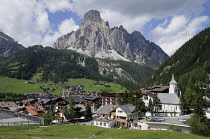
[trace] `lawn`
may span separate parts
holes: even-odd
[[[30,93],[43,93],[43,90],[39,88],[44,85],[42,84],[37,84],[39,83],[31,84],[25,84],[25,81],[27,80],[23,80],[12,78],[4,77],[0,77],[0,92],[6,93],[10,93],[11,92],[19,94]],[[111,86],[109,87],[97,87],[99,86],[95,85],[94,84],[95,81],[88,79],[69,79],[65,84],[73,85],[74,86],[80,84],[84,85],[84,89],[83,90],[91,92],[102,92],[104,91],[112,93],[117,92],[125,92],[126,89],[117,84],[111,83],[106,83],[108,84]],[[62,92],[62,91],[58,89],[53,93],[57,94],[61,94]],[[60,87],[59,84],[55,84],[54,87]],[[49,86],[45,85],[43,86],[45,87],[51,88],[53,86]],[[105,82],[100,81],[100,83],[105,83]],[[51,91],[50,93],[52,93]]]
[[[201,139],[205,137],[203,137],[194,135],[171,131],[141,131],[137,130],[117,129],[110,129],[92,126],[78,125],[51,125],[53,126],[43,127],[30,126],[12,127],[0,127],[0,138],[4,139],[41,139],[45,138],[50,139],[54,139],[63,138],[61,139],[70,138],[85,138],[104,139],[137,139],[135,138],[142,139]]]

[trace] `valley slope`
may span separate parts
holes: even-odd
[[[0,62],[0,76],[7,76],[13,78],[29,80],[37,74],[37,82],[45,82],[52,81],[56,83],[60,82],[64,82],[71,78],[83,78],[113,82],[120,84],[128,89],[135,88],[139,85],[143,84],[147,79],[151,77],[151,75],[154,70],[151,68],[144,66],[138,64],[133,62],[117,61],[98,59],[82,55],[70,50],[58,50],[48,47],[38,46],[34,46],[19,51],[9,57],[5,59]]]

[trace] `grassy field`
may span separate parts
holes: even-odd
[[[43,93],[43,92],[40,88],[39,86],[42,86],[39,84],[24,84],[25,80],[20,80],[12,78],[2,77],[0,77],[0,92],[9,93],[11,92],[20,94],[27,93]]]
[[[36,84],[38,83],[32,84],[24,84],[25,80],[13,79],[15,78],[0,77],[0,92],[9,93],[11,92],[20,94],[27,93],[43,93],[43,90],[39,87],[44,85],[40,84]],[[111,83],[107,83],[112,87],[99,87],[93,84],[95,81],[88,79],[69,79],[69,81],[64,84],[74,85],[73,86],[80,84],[83,84],[84,86],[84,90],[87,91],[93,92],[93,91],[97,92],[101,92],[104,91],[113,93],[116,92],[125,92],[126,89],[117,84]],[[57,94],[61,94],[62,92],[62,91],[58,89],[53,93]],[[57,84],[55,84],[54,87],[61,87]],[[43,86],[46,87],[53,87],[51,86]],[[103,83],[105,82],[101,82],[99,83]]]
[[[84,85],[84,90],[91,92],[100,92],[104,91],[113,93],[118,92],[125,92],[126,88],[123,87],[118,84],[113,83],[109,83],[102,81],[98,82],[101,84],[107,84],[111,86],[109,87],[99,87],[96,85],[94,85],[94,82],[97,82],[89,79],[84,79],[84,78],[82,79],[69,79],[68,82],[69,84],[74,86],[80,84]]]
[[[103,139],[200,139],[204,138],[204,137],[188,134],[178,132],[166,131],[141,131],[137,130],[115,129],[109,129],[98,127],[93,126],[77,125],[51,125],[53,126],[43,127],[28,126],[14,127],[0,127],[0,138],[3,139],[57,139],[76,138],[80,138],[88,139],[86,138]]]

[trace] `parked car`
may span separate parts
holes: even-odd
[[[153,117],[151,118],[147,121],[154,122],[161,122],[166,120],[163,118],[157,117]]]

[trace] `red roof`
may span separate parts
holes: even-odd
[[[41,115],[45,113],[45,110],[42,106],[38,105],[36,106],[27,106],[25,107],[30,114],[33,115]]]

